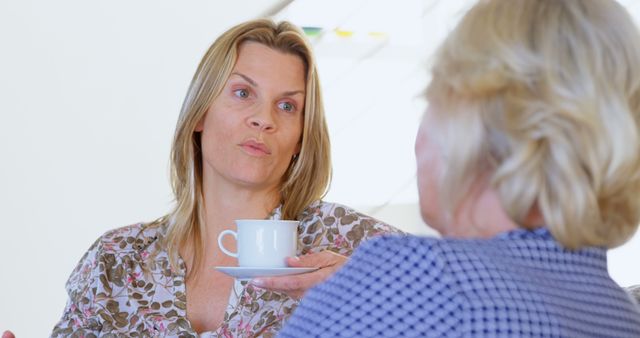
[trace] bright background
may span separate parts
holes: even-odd
[[[64,284],[75,264],[94,240],[108,229],[155,218],[169,211],[172,199],[167,175],[169,147],[181,103],[197,63],[212,41],[224,30],[243,20],[266,15],[290,20],[301,26],[321,28],[319,34],[310,36],[317,54],[331,132],[335,173],[327,200],[350,205],[410,232],[420,234],[433,234],[418,215],[413,144],[419,118],[426,104],[419,96],[427,81],[427,58],[471,1],[429,0],[378,1],[352,0],[249,0],[227,1],[110,0],[4,0],[0,2],[0,266],[0,331],[11,328],[20,337],[46,337],[62,312],[66,299]],[[612,278],[624,286],[640,283],[637,259],[640,255],[640,235],[609,253],[609,265]],[[623,1],[634,14],[640,14],[638,2]]]

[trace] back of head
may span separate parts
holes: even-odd
[[[555,237],[568,248],[596,245],[610,247],[620,245],[632,236],[640,219],[640,36],[629,14],[617,2],[605,0],[489,0],[479,2],[465,16],[439,49],[432,71],[432,81],[426,92],[430,103],[438,107],[436,138],[440,139],[445,156],[440,196],[451,212],[456,208],[473,181],[488,173],[506,211],[520,225],[531,210],[538,210]]]

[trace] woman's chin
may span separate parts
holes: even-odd
[[[238,186],[249,189],[261,190],[269,187],[278,185],[279,180],[274,180],[264,175],[236,175],[233,180]]]

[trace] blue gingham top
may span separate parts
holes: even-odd
[[[440,239],[410,236],[379,237],[363,244],[344,267],[326,282],[309,291],[278,337],[580,337],[640,337],[640,312],[638,306],[607,274],[606,250],[594,247],[573,251],[566,250],[554,239],[545,227],[534,231],[520,229],[501,234],[491,239]]]

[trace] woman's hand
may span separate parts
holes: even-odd
[[[287,264],[291,267],[316,267],[320,269],[312,272],[289,276],[269,277],[261,277],[252,280],[250,283],[258,287],[274,291],[282,292],[295,299],[301,298],[307,290],[329,278],[335,272],[346,262],[348,258],[339,254],[326,250],[321,252],[309,254],[303,256],[287,258]]]

